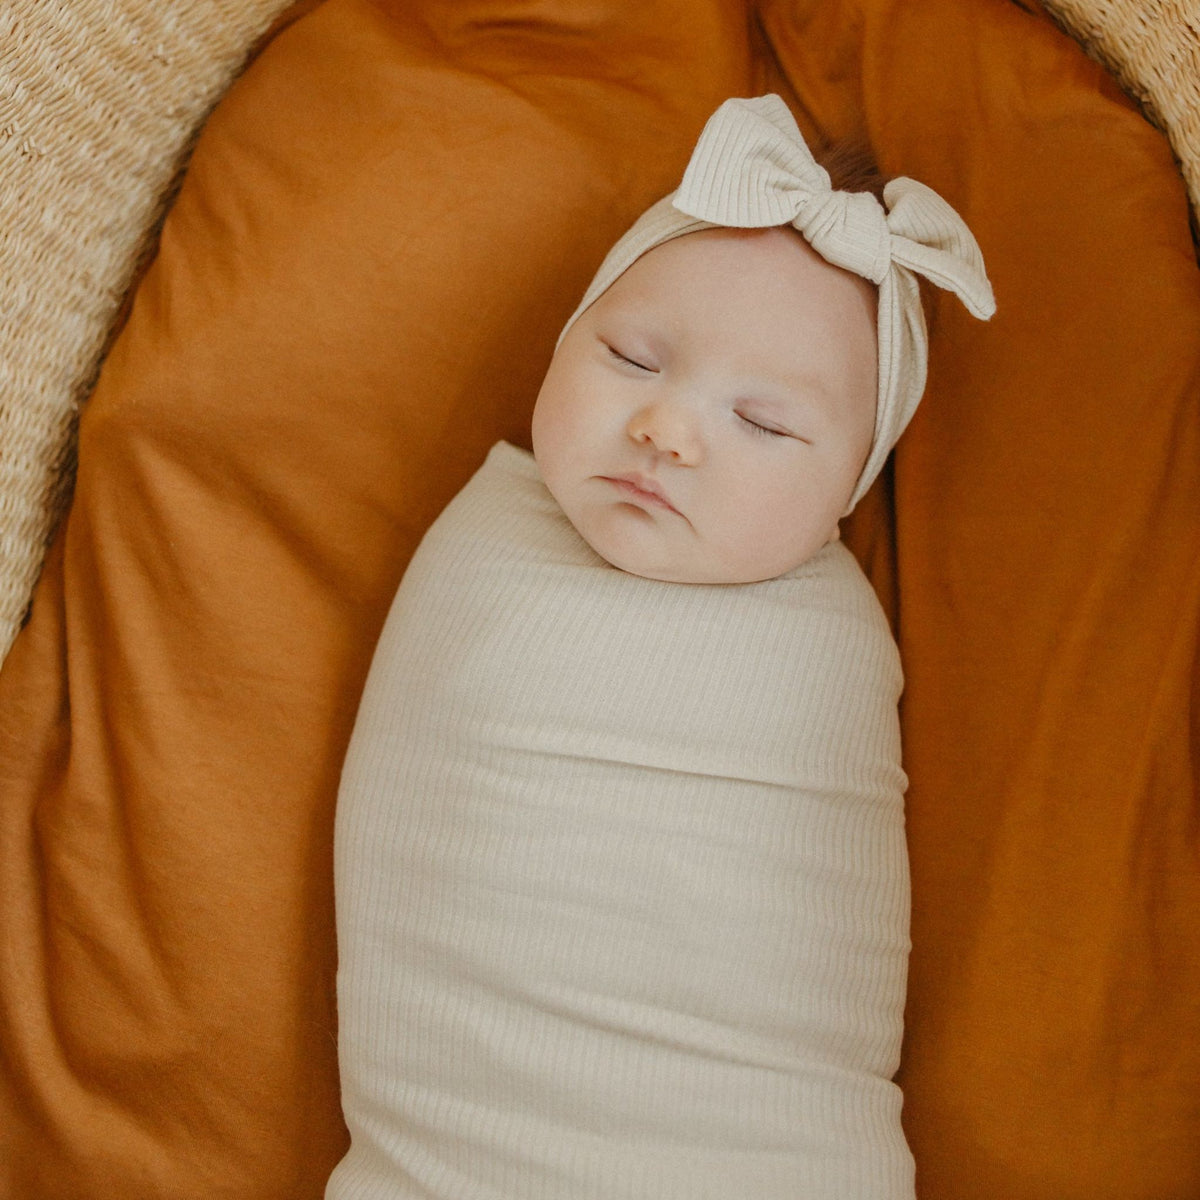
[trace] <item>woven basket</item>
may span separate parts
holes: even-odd
[[[150,247],[195,135],[263,32],[288,0],[174,0],[166,5],[140,0],[9,0],[0,13],[0,407],[0,660],[6,654],[26,610],[47,543],[70,495],[76,416],[95,379],[123,298]],[[1200,36],[1194,0],[1043,0],[1047,9],[1107,67],[1169,137],[1183,168],[1194,207],[1200,208]]]
[[[5,656],[26,609],[49,537],[67,503],[73,474],[75,425],[80,405],[92,387],[124,295],[151,245],[196,134],[257,41],[288,0],[173,0],[167,5],[140,0],[9,0],[0,7],[0,657]]]

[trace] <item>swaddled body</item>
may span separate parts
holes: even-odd
[[[917,403],[925,376],[925,329],[914,270],[958,291],[982,316],[992,301],[976,243],[948,204],[912,180],[895,180],[877,197],[833,190],[778,96],[723,104],[705,128],[677,193],[649,209],[610,253],[560,339],[532,413],[534,457],[502,443],[429,532],[402,583],[376,654],[344,771],[336,834],[341,1062],[351,1150],[330,1181],[329,1200],[913,1200],[913,1171],[892,1076],[899,1062],[908,935],[908,894],[897,703],[902,685],[897,651],[870,586],[839,540],[838,522],[874,478]]]
[[[900,1092],[889,1080],[898,1063],[907,953],[908,891],[897,709],[901,680],[897,652],[874,594],[850,554],[835,541],[782,578],[738,586],[663,583],[618,571],[590,550],[544,487],[531,455],[502,443],[429,532],[399,589],[372,667],[343,778],[337,824],[340,1044],[352,1149],[331,1182],[329,1197],[546,1198],[897,1200],[912,1195],[912,1163],[899,1125]]]

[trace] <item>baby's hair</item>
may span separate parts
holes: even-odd
[[[881,173],[868,146],[863,142],[843,142],[831,144],[815,154],[816,161],[829,173],[832,185],[837,190],[851,192],[868,192],[882,202],[883,190],[886,180]]]

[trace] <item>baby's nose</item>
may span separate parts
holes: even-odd
[[[686,406],[677,403],[660,400],[643,406],[634,412],[627,425],[627,434],[636,442],[651,449],[675,462],[688,465],[698,464],[702,453],[702,440],[695,415],[687,411]]]

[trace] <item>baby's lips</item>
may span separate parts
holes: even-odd
[[[635,499],[641,499],[656,506],[664,508],[680,516],[679,511],[671,501],[663,488],[654,480],[634,472],[621,475],[600,477]]]

